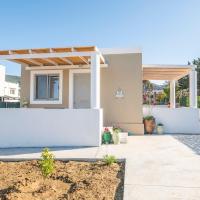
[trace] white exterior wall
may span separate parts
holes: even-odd
[[[5,67],[1,65],[0,66],[0,97],[4,96],[4,91],[5,77]]]
[[[159,107],[155,106],[150,108],[145,106],[144,108],[143,106],[143,112],[144,116],[148,115],[152,115],[156,118],[156,122],[159,123],[163,123],[164,125],[165,133],[179,133],[196,134],[200,134],[200,109],[190,108],[171,108]]]
[[[11,147],[35,147],[58,146],[99,146],[101,143],[102,119],[102,109],[38,109],[22,108],[20,109],[0,109],[0,148]]]

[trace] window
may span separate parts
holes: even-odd
[[[33,104],[61,104],[62,102],[62,70],[46,70],[44,71],[31,71],[31,75],[30,92],[30,103]]]
[[[14,88],[10,88],[10,93],[11,95],[15,95],[15,89]]]
[[[59,98],[59,76],[57,75],[36,75],[35,78],[35,99],[38,100],[58,100]]]

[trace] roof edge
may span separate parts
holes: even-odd
[[[139,48],[99,48],[100,52],[104,55],[117,54],[125,54],[138,53],[142,53],[141,49]]]
[[[195,69],[196,67],[196,65],[187,65],[173,64],[143,64],[142,67],[145,68],[186,68]]]

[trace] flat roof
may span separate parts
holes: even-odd
[[[104,55],[119,54],[123,54],[138,53],[142,53],[141,49],[139,48],[100,48],[101,53]]]

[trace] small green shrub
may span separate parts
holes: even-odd
[[[113,131],[117,133],[121,132],[122,131],[121,128],[117,127],[113,127]]]
[[[144,120],[155,120],[155,118],[153,116],[149,115],[147,116],[146,117],[145,115]]]
[[[112,155],[106,155],[103,157],[103,161],[105,164],[110,166],[111,165],[114,163],[118,162],[117,161],[116,157]]]
[[[43,175],[46,177],[47,177],[53,173],[55,167],[54,164],[54,160],[55,162],[54,158],[55,158],[53,154],[49,152],[49,149],[48,148],[44,148],[41,155],[40,167]]]
[[[165,126],[161,123],[158,123],[157,126]]]

